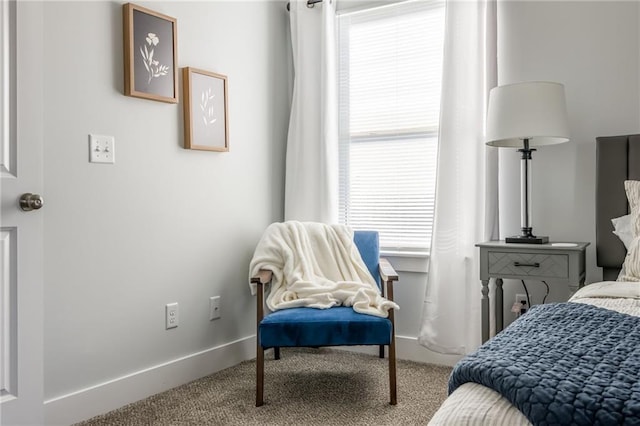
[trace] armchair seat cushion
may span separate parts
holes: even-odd
[[[262,348],[279,347],[309,347],[355,345],[390,345],[392,330],[391,321],[387,318],[357,313],[350,307],[339,306],[327,309],[320,309],[304,307],[278,310],[266,316],[261,322],[259,328],[260,340]]]

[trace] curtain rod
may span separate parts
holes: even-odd
[[[314,7],[316,3],[320,3],[324,0],[307,0],[307,7],[312,8]],[[291,10],[290,9],[290,3],[288,2],[286,6],[287,11]]]

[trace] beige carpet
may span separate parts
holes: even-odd
[[[247,361],[233,367],[78,424],[84,426],[127,425],[373,425],[407,425],[426,424],[446,397],[447,381],[451,368],[405,361],[398,361],[398,406],[389,406],[387,359],[333,349],[304,349],[284,348],[278,361],[273,360],[271,351],[266,352],[265,375],[265,406],[255,408],[255,361]]]

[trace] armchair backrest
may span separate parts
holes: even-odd
[[[380,287],[379,264],[380,251],[379,248],[379,235],[377,231],[354,231],[354,241],[358,249],[363,260],[373,277],[379,288]]]

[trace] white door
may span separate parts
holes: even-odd
[[[23,193],[43,194],[43,165],[42,160],[43,142],[43,25],[42,2],[0,0],[1,29],[0,39],[2,46],[0,76],[2,86],[0,90],[0,181],[1,185],[0,238],[0,425],[43,425],[43,239],[43,208],[26,212],[19,207],[19,199]]]

